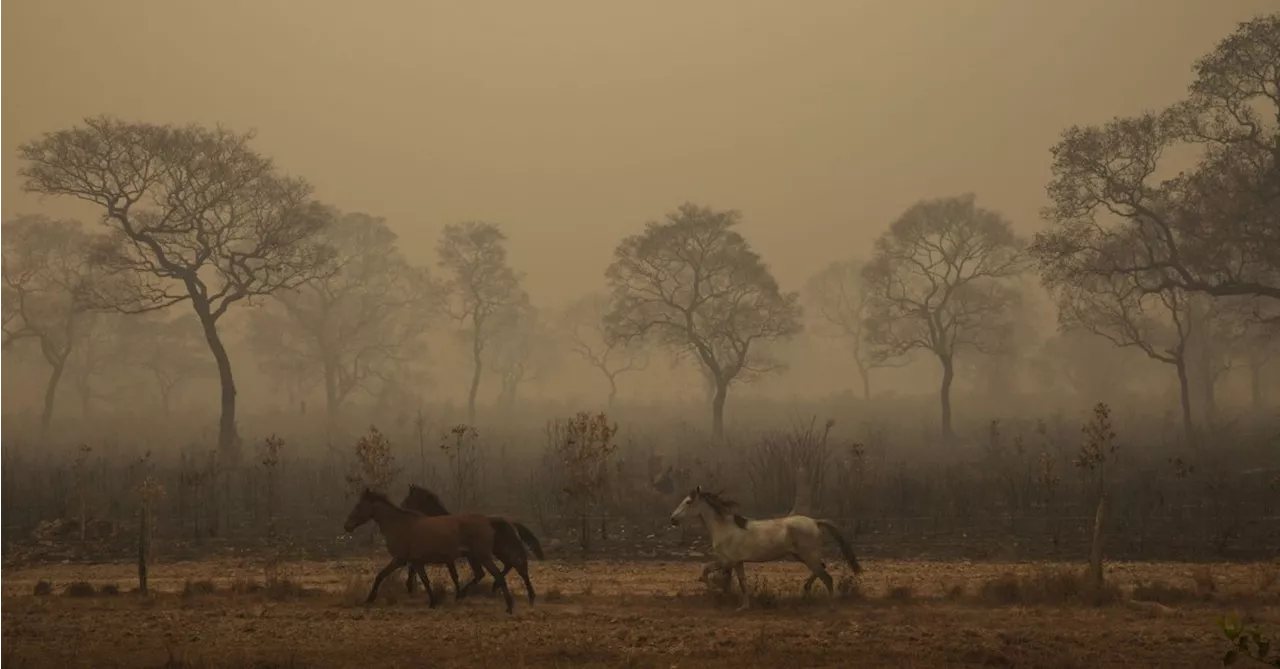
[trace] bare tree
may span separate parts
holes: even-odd
[[[647,350],[637,341],[627,341],[609,338],[604,320],[610,306],[610,297],[606,294],[590,294],[576,301],[566,309],[561,322],[561,326],[571,350],[603,375],[608,382],[609,390],[605,405],[612,409],[617,393],[617,377],[625,373],[645,369],[649,363]]]
[[[781,291],[766,265],[735,228],[742,215],[734,210],[718,211],[685,202],[662,222],[649,222],[642,233],[626,237],[615,250],[615,259],[605,273],[613,293],[611,309],[605,320],[610,340],[627,342],[651,336],[680,355],[693,355],[716,384],[712,407],[712,428],[715,439],[723,437],[723,414],[729,386],[735,381],[782,368],[782,363],[759,351],[755,342],[790,338],[802,330],[798,293]]]
[[[827,325],[826,330],[845,340],[857,368],[865,399],[871,398],[871,373],[874,369],[902,366],[902,362],[886,357],[884,349],[872,346],[867,340],[867,333],[865,325],[870,299],[862,276],[863,262],[848,260],[834,262],[820,270],[809,279],[806,285],[807,296]]]
[[[122,360],[118,357],[116,349],[120,339],[119,331],[125,316],[118,313],[96,311],[87,316],[81,338],[70,358],[70,366],[73,385],[79,398],[82,418],[87,419],[92,416],[95,400],[112,400],[120,395],[122,377],[127,377],[128,371],[120,373]],[[104,380],[114,387],[103,388]]]
[[[1159,292],[1148,292],[1123,276],[1100,276],[1060,278],[1052,274],[1045,274],[1045,283],[1058,302],[1060,322],[1065,329],[1079,329],[1104,338],[1116,346],[1138,348],[1151,359],[1173,366],[1178,377],[1184,433],[1189,444],[1195,440],[1195,424],[1192,412],[1190,378],[1188,373],[1189,343],[1194,336],[1197,320],[1192,314],[1190,294],[1177,289],[1169,289]]]
[[[425,269],[409,265],[397,247],[397,237],[381,218],[355,213],[339,217],[317,237],[334,250],[334,272],[311,277],[292,288],[275,292],[275,307],[254,312],[251,340],[265,355],[264,368],[283,374],[314,370],[324,389],[329,421],[336,421],[341,406],[354,390],[366,389],[371,382],[411,363],[424,344],[422,339],[442,292]]]
[[[42,216],[22,216],[4,225],[3,263],[0,267],[3,274],[4,347],[28,338],[36,342],[44,359],[50,366],[40,423],[42,433],[48,434],[54,412],[58,387],[73,351],[84,339],[92,325],[93,284],[102,277],[91,260],[92,238],[78,221],[56,221]]]
[[[471,346],[473,373],[468,398],[468,423],[475,424],[476,401],[483,369],[485,347],[493,333],[490,325],[496,314],[526,302],[527,298],[520,286],[520,276],[508,266],[505,246],[506,236],[496,224],[481,222],[465,222],[445,226],[437,247],[439,266],[452,274],[448,286],[450,315],[467,326]]]
[[[1010,223],[996,212],[978,207],[973,193],[959,196],[921,201],[907,210],[876,242],[875,254],[862,273],[871,297],[867,317],[868,337],[886,357],[900,356],[918,348],[934,354],[943,368],[940,396],[942,437],[953,438],[951,392],[957,353],[967,348],[988,354],[1006,347],[1021,294],[1013,280],[1023,271],[1022,243],[1013,233]]]
[[[12,345],[30,334],[22,322],[22,308],[20,308],[19,293],[8,286],[8,280],[0,285],[0,353],[2,353]]]
[[[204,343],[202,328],[198,320],[191,316],[176,316],[162,312],[135,315],[122,319],[116,331],[117,342],[112,351],[120,363],[133,368],[146,370],[153,377],[156,396],[163,414],[170,415],[174,401],[182,387],[200,379],[217,378],[217,370],[204,350],[208,346]]]
[[[311,189],[304,181],[279,175],[270,161],[248,147],[253,133],[237,134],[225,129],[132,123],[99,116],[21,146],[20,157],[27,162],[20,171],[28,191],[73,197],[99,205],[112,242],[98,250],[100,259],[121,281],[120,289],[96,297],[125,312],[141,312],[190,300],[218,368],[221,390],[218,448],[233,461],[238,460],[239,440],[236,421],[236,391],[230,358],[218,330],[218,322],[231,306],[245,299],[295,287],[329,271],[330,250],[315,239],[330,219],[327,210],[311,199]]]
[[[538,311],[526,302],[496,313],[491,321],[492,335],[491,344],[486,351],[489,367],[500,377],[500,387],[497,404],[500,411],[508,413],[514,409],[520,385],[524,382],[536,381],[555,365],[556,342]]]
[[[1209,359],[1215,371],[1224,372],[1232,368],[1243,367],[1249,375],[1250,397],[1253,411],[1259,413],[1266,407],[1268,387],[1267,379],[1274,376],[1268,370],[1280,355],[1280,303],[1265,297],[1216,298],[1212,303],[1209,324],[1217,336]]]
[[[1187,99],[1164,112],[1114,120],[1100,127],[1071,127],[1053,150],[1053,179],[1048,188],[1052,204],[1045,213],[1055,226],[1038,236],[1031,249],[1041,263],[1070,266],[1075,274],[1126,275],[1143,292],[1160,293],[1173,289],[1216,296],[1249,295],[1280,299],[1280,13],[1247,21],[1195,65],[1196,76]],[[1200,150],[1198,166],[1166,180],[1158,176],[1167,169],[1164,157],[1182,146]],[[1133,252],[1119,255],[1105,250],[1117,246],[1131,247]]]
[[[1047,392],[1059,389],[1071,393],[1083,406],[1100,400],[1114,404],[1120,394],[1128,393],[1137,374],[1135,359],[1128,350],[1116,347],[1108,340],[1081,328],[1060,328],[1059,332],[1043,341],[1032,363],[1036,373],[1037,387]]]

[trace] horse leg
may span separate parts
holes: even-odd
[[[512,563],[499,557],[497,560],[503,564],[502,574],[505,578],[513,568]],[[496,593],[499,587],[497,581],[495,581],[491,587],[491,593]]]
[[[446,561],[446,568],[455,588],[455,600],[459,600],[464,597],[464,592],[460,585],[459,579],[454,561]]]
[[[484,569],[499,583],[505,599],[506,607],[506,612],[510,615],[513,611],[514,603],[512,595],[507,585],[506,580],[493,561],[491,557],[485,557],[480,562]]]
[[[699,580],[711,586],[710,575],[712,571],[719,572],[725,580],[722,589],[723,592],[731,592],[733,583],[733,572],[732,567],[726,566],[718,560],[704,564]]]
[[[431,586],[426,572],[423,563],[415,562],[410,565],[410,579],[415,573],[421,581],[428,595],[429,603],[429,608],[435,608],[438,604],[437,598]]]
[[[811,573],[809,577],[806,580],[803,587],[803,594],[806,599],[811,593],[811,588],[813,584],[818,578],[816,575]]]
[[[734,566],[739,586],[742,591],[742,603],[738,610],[748,610],[750,594],[745,578],[745,568],[743,562],[737,562]]]
[[[526,589],[529,604],[532,605],[536,597],[534,587],[530,579],[528,571],[527,563],[516,566],[516,570],[523,582]],[[503,577],[505,582],[506,573],[504,570]]]
[[[376,599],[380,584],[386,578],[405,565],[407,561],[399,558],[394,558],[377,574],[371,590],[366,600],[366,604],[373,603]]]
[[[808,594],[814,580],[821,579],[828,590],[829,594],[834,595],[834,586],[832,577],[826,569],[824,563],[819,556],[811,554],[804,561],[812,572],[805,585],[805,593]]]
[[[465,585],[460,592],[463,593],[467,592],[472,586],[480,582],[484,576],[484,572],[482,568],[482,564],[476,559],[472,557],[467,557],[468,561],[472,569],[473,573],[472,580]]]

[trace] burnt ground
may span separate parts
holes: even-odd
[[[131,593],[137,572],[131,564],[49,564],[5,568],[2,586],[3,662],[5,667],[798,667],[875,666],[898,667],[1217,667],[1225,646],[1214,619],[1237,611],[1264,630],[1280,632],[1280,564],[1115,563],[1107,566],[1115,590],[1100,594],[1083,590],[1074,565],[868,560],[859,579],[837,570],[837,597],[799,595],[806,570],[798,564],[751,565],[748,572],[757,596],[750,611],[736,612],[737,599],[714,593],[696,580],[698,565],[692,562],[548,561],[531,565],[540,600],[531,608],[515,578],[516,614],[505,615],[499,599],[476,595],[455,603],[451,589],[443,607],[429,610],[424,595],[405,597],[403,572],[390,580],[376,605],[361,604],[379,564],[371,559],[318,562],[272,562],[249,558],[157,564],[152,567],[149,597]],[[94,586],[92,594],[70,586],[81,581]],[[442,582],[443,570],[431,569],[432,582]],[[43,580],[52,594],[33,594]]]

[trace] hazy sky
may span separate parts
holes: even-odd
[[[91,217],[93,211],[21,194],[14,157],[18,143],[100,113],[156,122],[197,122],[258,130],[257,148],[315,184],[318,196],[337,207],[387,216],[412,256],[433,260],[435,235],[444,223],[471,218],[500,222],[510,234],[513,263],[526,273],[535,300],[557,302],[598,284],[617,240],[686,200],[744,211],[746,233],[789,288],[830,260],[856,254],[903,209],[918,198],[976,190],[981,203],[1005,211],[1023,230],[1035,229],[1048,174],[1049,148],[1064,127],[1163,105],[1183,94],[1192,63],[1243,20],[1278,8],[1275,0],[1044,0],[712,1],[444,2],[12,0],[3,4],[3,215],[40,211]]]

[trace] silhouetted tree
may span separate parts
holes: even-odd
[[[201,325],[196,318],[159,312],[134,315],[121,319],[115,331],[117,341],[110,351],[123,366],[147,371],[154,379],[156,396],[163,414],[170,415],[174,400],[182,386],[201,379],[217,377],[217,367],[212,364],[206,351]]]
[[[221,128],[130,123],[99,116],[73,128],[50,133],[19,148],[25,189],[33,192],[74,197],[102,207],[102,222],[112,230],[108,242],[96,255],[122,282],[97,298],[127,312],[140,312],[190,300],[218,368],[221,391],[218,449],[235,462],[239,448],[236,419],[236,393],[231,362],[216,325],[232,305],[248,298],[290,288],[329,271],[330,250],[314,240],[330,219],[327,210],[311,199],[311,189],[303,180],[281,176],[269,160],[248,147],[253,133],[237,134]]]
[[[956,355],[966,348],[989,353],[1005,348],[1022,295],[1013,281],[1023,270],[1022,244],[1006,219],[996,212],[978,207],[973,193],[959,196],[921,201],[907,210],[876,242],[874,256],[862,272],[870,298],[867,321],[868,339],[880,349],[878,356],[896,357],[917,349],[930,351],[941,363],[941,427],[945,440],[953,437],[951,395]]]
[[[1147,292],[1122,275],[1081,277],[1072,275],[1061,277],[1051,272],[1043,274],[1044,283],[1057,300],[1060,324],[1067,329],[1079,329],[1104,338],[1119,347],[1135,347],[1152,359],[1173,366],[1178,377],[1184,432],[1189,443],[1195,439],[1195,424],[1193,420],[1188,369],[1188,346],[1202,320],[1193,315],[1192,294],[1172,288],[1157,292]]]
[[[752,347],[758,341],[789,338],[802,330],[798,293],[781,291],[765,263],[734,228],[742,216],[735,210],[717,211],[686,202],[662,222],[649,222],[642,233],[626,237],[615,250],[615,259],[605,273],[614,296],[605,322],[611,341],[631,341],[651,336],[680,355],[693,355],[716,383],[711,416],[714,437],[723,437],[723,412],[730,383],[748,376],[782,368],[782,364]]]
[[[520,285],[520,276],[507,265],[504,234],[496,224],[481,222],[464,222],[445,226],[437,247],[438,265],[451,274],[448,286],[450,315],[467,326],[471,347],[473,371],[468,398],[468,423],[475,424],[476,401],[483,369],[485,347],[492,334],[491,322],[497,314],[528,301]]]
[[[1128,349],[1117,348],[1108,340],[1081,328],[1063,328],[1042,342],[1032,362],[1037,388],[1049,395],[1056,391],[1065,391],[1074,396],[1081,406],[1101,400],[1111,404],[1117,403],[1125,393],[1131,392],[1131,385],[1138,376],[1137,358],[1131,355]]]
[[[122,381],[128,377],[131,371],[123,367],[117,348],[121,342],[119,331],[126,316],[118,313],[110,313],[98,310],[88,315],[85,324],[83,336],[70,357],[70,366],[73,386],[79,398],[82,418],[86,419],[92,416],[95,400],[113,400],[119,396],[123,388]]]
[[[3,263],[0,267],[3,277],[4,348],[28,337],[36,342],[44,359],[50,365],[50,374],[46,385],[40,425],[43,433],[48,433],[54,413],[57,391],[73,351],[85,338],[93,325],[94,283],[104,278],[91,259],[93,241],[80,222],[54,220],[41,216],[23,216],[4,224]]]
[[[865,322],[868,312],[869,297],[862,276],[863,264],[856,261],[836,261],[811,276],[806,285],[807,296],[827,325],[826,329],[844,340],[848,346],[858,372],[864,398],[869,399],[871,395],[871,371],[878,368],[897,367],[902,364],[886,356],[884,349],[874,347],[867,340]]]
[[[592,294],[579,299],[568,307],[563,315],[561,326],[571,350],[603,375],[610,386],[605,405],[612,409],[617,392],[617,377],[627,372],[644,370],[648,364],[648,353],[638,340],[626,341],[608,337],[604,320],[610,306],[610,297],[606,294]]]
[[[323,385],[329,421],[335,421],[341,406],[351,393],[411,362],[423,345],[423,336],[443,294],[425,268],[411,266],[397,248],[397,237],[381,218],[355,213],[339,217],[317,237],[334,250],[333,272],[309,278],[295,287],[274,293],[276,308],[254,312],[251,340],[265,356],[264,368],[280,374],[304,372],[306,381],[317,380]]]
[[[497,404],[500,411],[507,412],[513,410],[521,383],[540,379],[555,363],[556,343],[537,309],[525,302],[496,313],[492,321],[492,338],[486,352],[489,367],[499,376],[500,386]]]
[[[1048,188],[1052,204],[1045,212],[1054,227],[1038,235],[1031,250],[1042,265],[1056,265],[1055,273],[1066,275],[1126,276],[1126,281],[1145,293],[1159,294],[1172,289],[1218,296],[1249,295],[1280,299],[1280,53],[1280,13],[1247,21],[1195,65],[1196,76],[1187,99],[1163,112],[1113,120],[1099,127],[1070,127],[1053,150],[1053,179]],[[1196,167],[1165,180],[1156,176],[1167,169],[1164,157],[1187,145],[1203,151]]]

